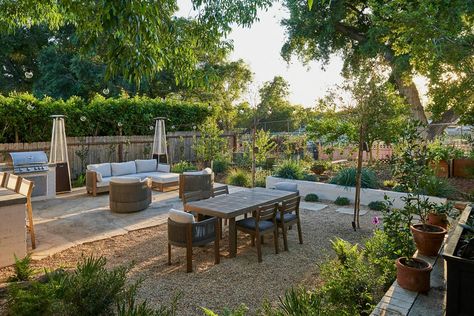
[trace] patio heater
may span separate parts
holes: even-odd
[[[166,117],[157,117],[153,120],[155,120],[155,130],[153,143],[152,158],[157,159],[159,163],[168,163],[167,145],[166,136],[165,121]]]
[[[52,115],[51,117],[53,120],[52,135],[50,153],[49,162],[56,164],[56,193],[69,192],[71,191],[71,182],[69,165],[68,158],[66,137],[64,120],[65,116],[63,115]]]

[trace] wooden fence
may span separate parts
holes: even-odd
[[[138,159],[144,159],[151,158],[151,152],[153,144],[153,136],[102,136],[94,137],[68,137],[67,139],[69,160],[72,176],[74,178],[85,171],[85,167],[89,164],[95,163],[128,161]],[[193,146],[195,139],[200,137],[200,133],[196,132],[175,132],[173,133],[167,133],[167,137],[169,160],[172,164],[181,160],[195,161],[195,153]],[[50,142],[37,142],[33,143],[8,143],[0,144],[0,163],[5,162],[9,152],[22,151],[45,151],[49,157]],[[227,132],[222,135],[227,139],[227,143],[229,151],[235,151],[238,147],[238,133]]]
[[[319,155],[319,159],[326,160],[340,160],[344,159],[353,160],[357,160],[358,150],[357,146],[348,146],[341,148],[335,148],[331,154],[328,150],[332,148],[328,146],[318,146]],[[380,144],[374,144],[372,147],[372,160],[380,160],[389,159],[392,155],[392,148],[390,145]],[[364,151],[363,154],[363,161],[369,161],[369,153]]]

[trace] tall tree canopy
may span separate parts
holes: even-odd
[[[443,123],[453,122],[474,105],[474,2],[462,0],[439,1],[425,0],[398,0],[392,1],[370,0],[357,0],[353,1],[341,0],[319,1],[297,0],[286,0],[285,4],[290,13],[290,17],[281,21],[288,33],[287,41],[282,49],[283,56],[289,60],[292,54],[297,54],[304,61],[317,60],[327,63],[332,55],[339,54],[344,58],[344,72],[357,74],[362,65],[370,60],[386,66],[390,72],[390,79],[411,106],[412,115],[423,123],[428,123],[428,116],[420,100],[419,93],[413,81],[413,76],[419,74],[429,78],[429,93],[430,101],[428,108],[432,115],[433,121],[428,130],[428,137],[432,138],[444,129]],[[313,5],[308,10],[308,2]]]

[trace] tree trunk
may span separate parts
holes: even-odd
[[[360,227],[359,221],[360,207],[360,202],[361,180],[362,165],[363,153],[363,147],[365,135],[365,127],[361,124],[359,132],[359,136],[358,157],[357,165],[356,182],[355,194],[354,211],[354,215],[352,225],[353,229],[355,230]]]

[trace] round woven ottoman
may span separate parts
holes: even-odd
[[[109,183],[109,205],[111,211],[119,213],[128,213],[140,211],[145,209],[151,204],[151,187],[149,179],[141,180],[138,178],[112,178]]]

